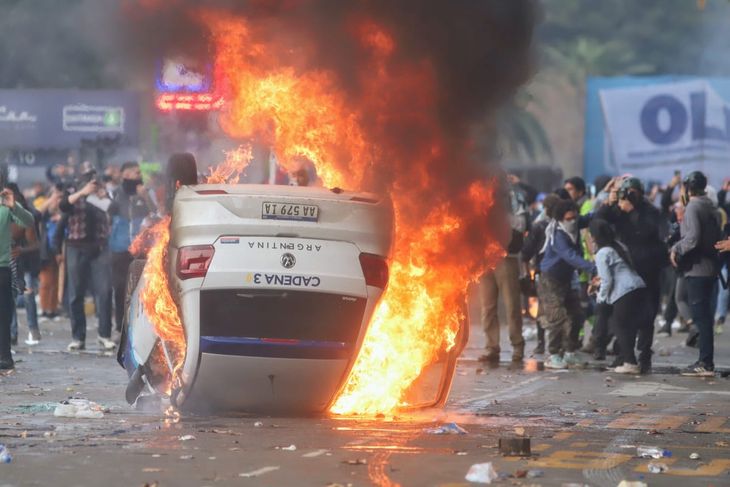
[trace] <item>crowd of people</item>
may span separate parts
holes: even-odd
[[[72,339],[68,346],[69,351],[83,350],[86,346],[87,313],[86,298],[91,294],[98,322],[98,345],[103,350],[114,350],[122,324],[128,267],[132,259],[128,248],[146,220],[154,221],[163,189],[158,178],[151,178],[151,183],[144,185],[140,168],[136,162],[126,162],[120,166],[110,165],[100,175],[91,163],[78,164],[59,164],[48,169],[48,182],[35,184],[23,191],[14,183],[4,184],[0,209],[0,370],[13,369],[12,347],[18,344],[18,308],[25,307],[28,333],[25,343],[29,346],[39,345],[41,337],[40,323],[47,320],[59,320],[62,313],[70,318]]]
[[[666,186],[657,185],[647,188],[641,180],[630,176],[597,178],[591,191],[581,177],[571,177],[551,194],[541,194],[512,175],[505,184],[505,206],[510,210],[511,236],[505,244],[507,256],[496,268],[483,276],[481,283],[481,318],[486,337],[486,352],[479,359],[492,366],[498,366],[500,354],[498,302],[501,296],[512,349],[512,365],[520,367],[524,357],[523,317],[530,314],[530,300],[536,301],[537,346],[534,355],[546,354],[544,364],[547,369],[561,369],[585,364],[589,360],[604,361],[609,353],[615,356],[611,368],[617,373],[646,374],[651,372],[654,336],[671,336],[675,320],[680,321],[677,331],[687,333],[686,345],[699,348],[697,361],[683,369],[682,374],[690,376],[710,376],[714,374],[714,334],[721,333],[728,311],[728,263],[730,259],[730,228],[728,224],[730,179],[726,180],[719,192],[710,187],[703,172],[695,171],[683,178],[678,171]]]
[[[514,176],[508,177],[505,205],[509,210],[511,233],[505,244],[507,255],[495,269],[485,274],[480,285],[481,317],[486,336],[486,352],[480,359],[496,367],[500,354],[500,327],[498,300],[502,298],[514,364],[520,365],[525,355],[523,317],[530,314],[529,300],[536,301],[537,345],[533,354],[546,354],[544,362],[547,369],[561,369],[584,363],[588,354],[599,362],[614,354],[613,370],[618,373],[650,373],[655,335],[670,336],[678,319],[678,331],[687,333],[686,345],[699,347],[699,359],[683,372],[688,375],[712,375],[714,370],[714,333],[722,331],[729,305],[730,203],[730,178],[716,192],[699,171],[682,178],[678,172],[666,186],[654,185],[648,192],[642,181],[633,177],[599,177],[591,190],[580,177],[569,178],[551,194],[541,194]],[[87,296],[91,294],[98,323],[97,343],[103,351],[115,348],[123,322],[127,274],[132,257],[127,249],[143,227],[159,218],[165,190],[160,177],[154,175],[144,184],[138,163],[128,162],[119,166],[109,165],[100,175],[92,164],[61,164],[49,167],[47,184],[37,183],[23,191],[13,183],[3,184],[0,209],[0,370],[13,368],[12,347],[18,343],[18,308],[25,308],[28,333],[25,343],[31,347],[41,342],[41,323],[67,314],[71,323],[70,352],[86,349]],[[308,185],[306,173],[289,175],[292,184]]]

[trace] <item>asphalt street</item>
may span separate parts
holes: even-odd
[[[471,465],[491,462],[499,477],[496,485],[569,485],[616,486],[623,480],[641,480],[651,486],[730,485],[730,330],[716,338],[716,354],[720,372],[713,378],[681,378],[675,370],[694,361],[696,352],[681,345],[685,335],[656,339],[656,373],[646,376],[618,376],[595,364],[582,369],[553,372],[541,370],[540,356],[527,360],[522,370],[509,370],[509,346],[505,344],[502,363],[498,369],[486,369],[476,360],[485,340],[479,327],[472,326],[470,343],[460,362],[450,400],[445,409],[413,411],[393,417],[366,419],[326,417],[184,416],[177,422],[167,419],[154,407],[146,412],[133,409],[123,400],[127,376],[109,353],[101,353],[91,340],[96,334],[90,325],[89,350],[82,353],[65,353],[70,334],[68,321],[42,323],[43,339],[38,347],[17,346],[17,371],[0,377],[0,440],[13,456],[12,463],[0,464],[0,486],[339,486],[448,486],[471,485],[464,478]],[[57,418],[53,413],[59,402],[70,398],[85,398],[106,408],[102,419]],[[531,438],[530,457],[503,457],[496,447],[500,438]],[[671,457],[653,460],[636,457],[637,446],[656,446],[671,451]],[[455,421],[467,434],[433,435],[424,430]],[[666,469],[662,474],[647,471],[651,461]],[[528,341],[528,351],[536,342]]]

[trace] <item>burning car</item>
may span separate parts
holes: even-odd
[[[331,407],[349,375],[365,337],[375,308],[389,283],[388,258],[392,247],[394,214],[390,200],[375,194],[314,187],[226,184],[198,184],[193,160],[183,161],[170,181],[170,219],[161,226],[163,238],[157,237],[159,255],[153,247],[145,259],[136,259],[130,270],[125,320],[118,360],[130,377],[125,398],[132,405],[143,391],[168,397],[173,405],[183,409],[210,410],[322,412]],[[448,395],[457,358],[466,342],[468,327],[462,326],[457,345],[425,370],[409,393],[408,403],[417,407],[442,404]]]
[[[363,340],[370,317],[388,281],[388,257],[392,240],[393,216],[390,200],[375,195],[323,188],[262,185],[198,184],[181,186],[176,192],[171,207],[167,261],[168,284],[183,327],[184,344],[176,344],[162,337],[141,297],[150,277],[151,260],[137,260],[130,273],[127,316],[118,360],[131,376],[126,398],[133,403],[144,388],[169,396],[176,406],[213,407],[218,409],[322,411],[329,406],[347,376]],[[184,352],[177,365],[175,357],[181,345]]]

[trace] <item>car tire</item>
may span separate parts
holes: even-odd
[[[166,209],[168,214],[171,213],[173,199],[176,191],[180,186],[187,185],[194,185],[198,183],[197,170],[197,164],[194,156],[189,153],[176,153],[171,156],[168,162],[166,173]]]

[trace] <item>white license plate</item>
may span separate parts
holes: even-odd
[[[315,205],[295,204],[291,203],[271,202],[262,202],[262,219],[283,220],[299,221],[318,222],[319,207]]]

